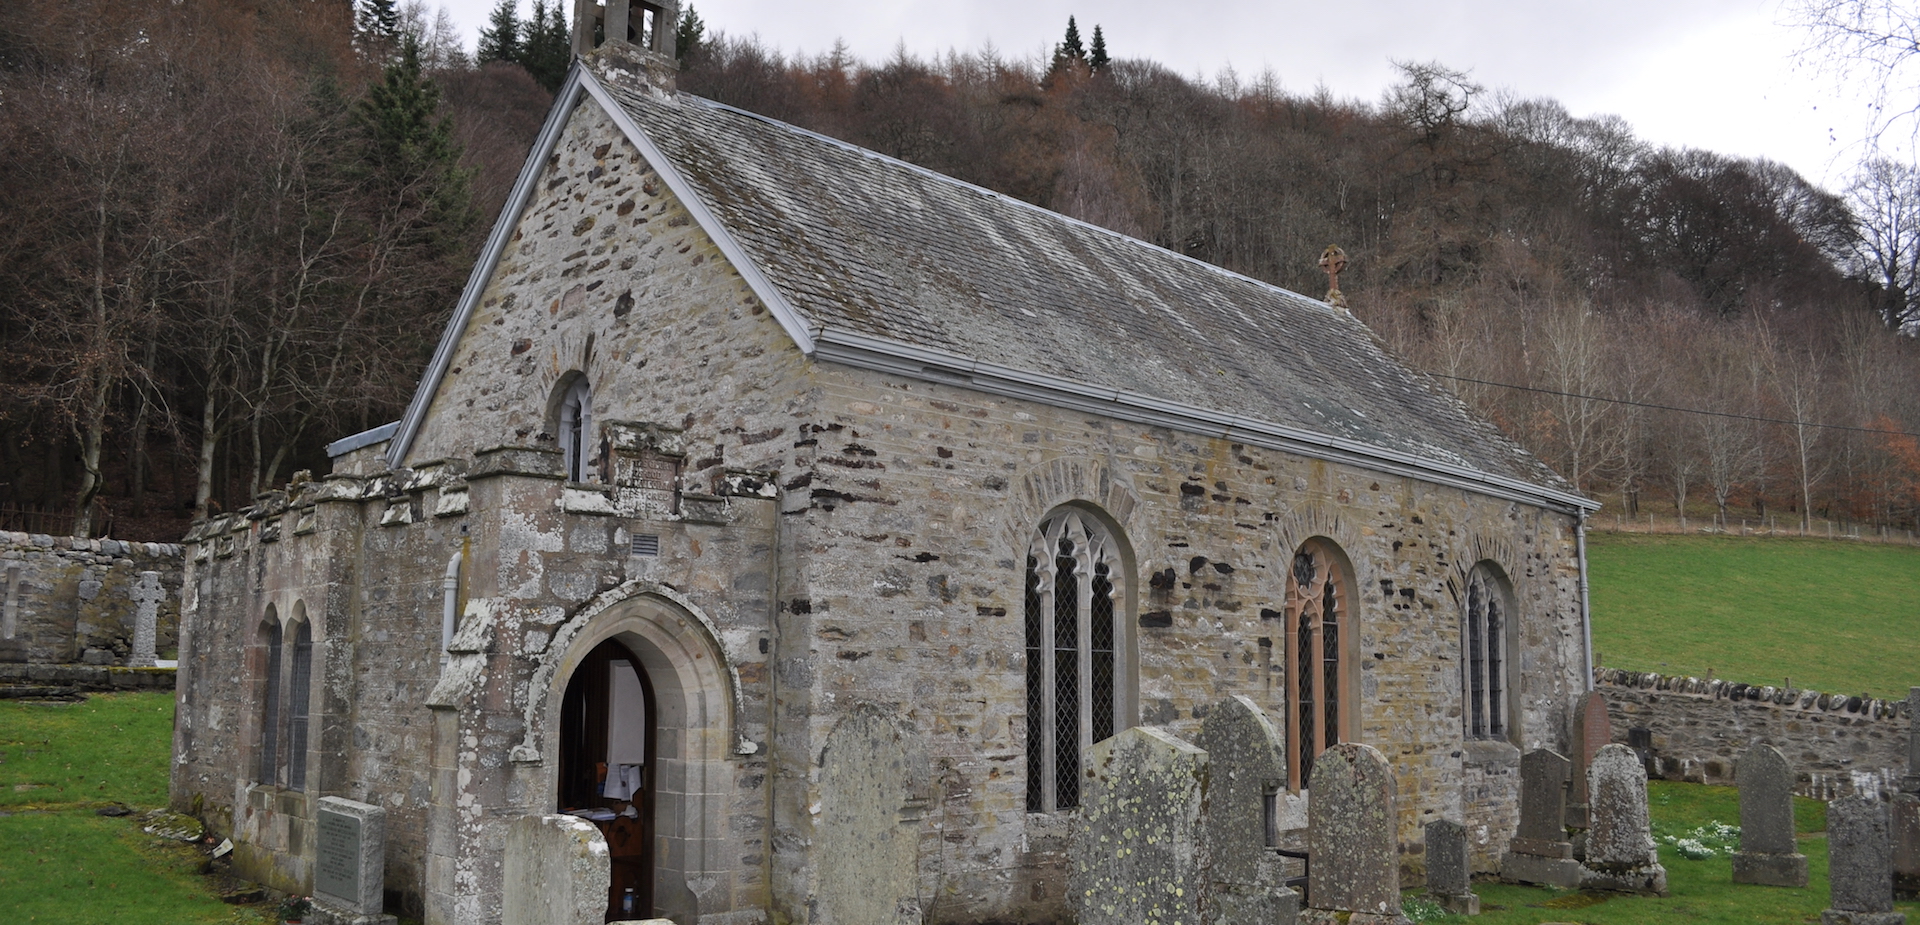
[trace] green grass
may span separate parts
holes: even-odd
[[[1796,827],[1801,833],[1800,848],[1809,858],[1810,884],[1804,890],[1732,884],[1730,859],[1722,852],[1704,860],[1687,860],[1668,844],[1660,844],[1661,861],[1668,871],[1670,896],[1646,897],[1555,890],[1485,882],[1473,884],[1481,900],[1482,913],[1479,917],[1439,916],[1423,921],[1483,925],[1536,925],[1543,922],[1576,922],[1588,925],[1664,925],[1686,923],[1712,925],[1797,925],[1816,920],[1828,903],[1826,840],[1819,832],[1824,828],[1824,804],[1796,797]],[[1714,821],[1738,824],[1738,798],[1734,788],[1651,781],[1649,799],[1656,838],[1666,834],[1684,834]],[[1920,922],[1920,903],[1900,902],[1895,909]]]
[[[1781,685],[1790,677],[1794,687],[1903,700],[1910,686],[1920,685],[1920,549],[1812,539],[1594,533],[1588,541],[1594,648],[1606,666],[1676,675],[1713,676],[1748,683]]]
[[[230,925],[266,923],[269,908],[229,906],[216,899],[210,882],[198,874],[205,856],[196,848],[143,833],[135,816],[112,818],[96,815],[94,808],[119,802],[139,810],[165,807],[174,705],[171,692],[97,695],[75,704],[40,704],[0,701],[0,921],[41,925]]]

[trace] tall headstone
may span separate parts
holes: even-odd
[[[1585,693],[1576,703],[1571,721],[1572,767],[1571,785],[1568,790],[1568,804],[1566,812],[1566,825],[1577,830],[1588,827],[1587,770],[1601,749],[1612,741],[1610,721],[1604,696],[1598,690]]]
[[[1770,745],[1755,742],[1736,761],[1736,776],[1740,805],[1740,850],[1732,856],[1732,881],[1738,883],[1795,887],[1805,887],[1808,882],[1808,859],[1796,849],[1792,801],[1793,773],[1783,756]]]
[[[814,849],[821,883],[811,920],[822,925],[885,925],[922,920],[917,881],[920,821],[924,814],[924,800],[918,797],[931,770],[917,732],[884,707],[861,702],[840,719],[826,738],[819,774],[820,812],[815,824]]]
[[[1070,894],[1079,925],[1137,925],[1142,922],[1200,921],[1204,901],[1197,838],[1204,784],[1209,772],[1206,752],[1153,727],[1133,727],[1094,746],[1090,751],[1071,857]]]
[[[1461,824],[1448,820],[1430,822],[1425,828],[1426,886],[1428,897],[1454,914],[1477,915],[1479,911],[1479,898],[1471,890],[1467,832]]]
[[[1907,771],[1901,780],[1900,791],[1889,804],[1894,889],[1905,895],[1920,895],[1920,720],[1920,687],[1912,687],[1902,710],[1908,722]]]
[[[1636,753],[1626,746],[1611,744],[1602,747],[1588,772],[1590,821],[1587,839],[1582,887],[1660,895],[1667,895],[1667,877],[1651,833],[1645,768]]]
[[[315,823],[314,902],[322,919],[342,925],[390,925],[397,919],[383,913],[384,893],[384,811],[380,807],[336,797],[323,797],[318,801]]]
[[[502,925],[603,925],[612,875],[607,843],[596,825],[571,815],[536,815],[514,819],[507,834],[502,885]]]
[[[130,595],[135,604],[135,621],[132,648],[128,661],[129,667],[155,667],[157,663],[156,641],[159,604],[166,598],[158,571],[141,571],[137,582],[131,588]]]
[[[1539,749],[1522,756],[1520,764],[1521,805],[1518,830],[1501,862],[1501,878],[1506,881],[1570,888],[1580,885],[1582,873],[1566,834],[1564,815],[1570,764],[1567,758],[1547,749]]]
[[[1295,920],[1299,911],[1300,895],[1284,885],[1285,872],[1278,857],[1271,850],[1269,827],[1277,824],[1274,800],[1286,783],[1284,738],[1269,716],[1253,701],[1238,694],[1213,706],[1202,724],[1196,744],[1208,754],[1209,787],[1199,824],[1204,869],[1211,882],[1214,910],[1209,920],[1224,925],[1268,925]]]
[[[1822,912],[1822,925],[1905,925],[1905,915],[1892,911],[1891,856],[1886,805],[1878,799],[1867,797],[1850,797],[1832,801],[1828,806],[1827,821],[1829,853],[1830,907]]]
[[[1308,851],[1310,858],[1307,905],[1301,920],[1312,923],[1339,921],[1356,925],[1405,923],[1399,889],[1395,801],[1397,785],[1389,764],[1379,751],[1364,744],[1342,743],[1330,747],[1315,758],[1308,786]]]

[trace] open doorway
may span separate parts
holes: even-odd
[[[612,864],[606,921],[647,918],[654,914],[653,853],[656,795],[657,712],[654,692],[640,660],[617,639],[608,639],[592,649],[570,677],[562,701],[557,803],[559,811],[583,817],[600,828],[608,844]]]

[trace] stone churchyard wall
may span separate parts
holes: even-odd
[[[1733,785],[1736,757],[1757,741],[1776,747],[1796,771],[1795,792],[1823,800],[1858,794],[1873,796],[1893,794],[1907,769],[1906,747],[1911,720],[1906,703],[1815,691],[1600,668],[1595,671],[1596,686],[1607,702],[1614,742],[1639,747],[1656,777]],[[1645,731],[1640,742],[1634,741],[1636,728]]]
[[[172,672],[108,673],[108,667],[128,665],[136,638],[136,606],[133,593],[141,572],[158,571],[162,592],[157,611],[155,649],[160,658],[171,658],[176,647],[183,554],[180,545],[63,537],[0,531],[0,681],[111,687],[172,687]]]

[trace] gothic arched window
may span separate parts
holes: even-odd
[[[310,621],[301,620],[295,631],[288,685],[287,788],[296,791],[304,791],[307,766],[310,692],[313,644]]]
[[[271,786],[277,782],[279,747],[282,662],[283,658],[282,629],[274,608],[270,604],[261,631],[266,646],[257,757],[257,781]]]
[[[1027,803],[1030,813],[1071,809],[1078,805],[1081,763],[1088,748],[1129,726],[1128,635],[1125,623],[1127,570],[1121,549],[1109,529],[1087,513],[1061,508],[1042,522],[1028,549],[1025,576],[1025,626],[1027,698]]]
[[[1482,562],[1474,568],[1468,578],[1462,630],[1463,658],[1463,723],[1466,737],[1472,739],[1505,739],[1509,736],[1508,711],[1509,707],[1507,641],[1510,620],[1508,587],[1492,563]]]
[[[591,396],[589,383],[584,375],[575,375],[566,389],[560,404],[557,426],[558,439],[562,450],[566,477],[569,482],[585,482],[587,473],[587,461],[591,453]]]
[[[1329,746],[1349,740],[1353,713],[1348,653],[1354,634],[1351,582],[1344,555],[1330,542],[1317,538],[1305,542],[1296,553],[1288,573],[1285,608],[1287,651],[1287,761],[1290,788],[1299,789],[1309,780],[1314,757]]]

